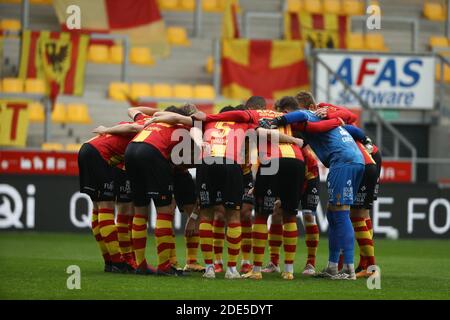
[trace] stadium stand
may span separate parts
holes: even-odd
[[[2,91],[8,93],[22,93],[24,85],[22,80],[17,78],[4,78],[2,81]]]
[[[30,122],[36,122],[40,123],[44,122],[45,118],[45,114],[44,107],[41,103],[35,102],[28,104],[29,112],[29,118]]]
[[[423,14],[426,19],[437,21],[444,21],[446,18],[446,13],[445,6],[441,3],[433,1],[425,1],[423,5]]]

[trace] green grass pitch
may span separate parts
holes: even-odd
[[[215,280],[203,279],[197,272],[188,277],[167,277],[141,276],[125,274],[107,274],[102,271],[102,263],[97,245],[91,234],[24,233],[14,232],[1,232],[0,237],[0,299],[191,299],[380,299],[450,299],[450,241],[438,240],[376,240],[377,261],[382,271],[380,290],[368,290],[365,278],[354,281],[335,281],[302,277],[299,273],[302,269],[306,254],[304,239],[300,237],[295,268],[297,272],[294,281],[282,280],[278,274],[265,275],[262,281],[242,280],[224,280],[224,274],[218,274]],[[81,270],[81,290],[69,290],[66,286],[67,277],[66,268],[70,265],[78,265]],[[327,246],[326,239],[322,238],[319,247],[317,263],[321,269],[326,262]],[[185,261],[184,242],[183,237],[177,237],[177,253],[181,265]],[[148,260],[154,265],[155,259],[154,237],[150,235],[147,250]]]

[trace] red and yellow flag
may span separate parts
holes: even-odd
[[[222,93],[225,97],[235,99],[246,99],[250,96],[257,95],[270,99],[279,98],[286,95],[292,95],[301,90],[309,87],[309,82],[307,66],[304,56],[304,43],[300,41],[268,40],[257,40],[238,39],[234,40],[224,40],[222,43]]]
[[[150,48],[154,56],[166,56],[169,52],[169,46],[166,35],[165,26],[156,0],[54,0],[53,4],[60,23],[62,30],[66,31],[82,33],[107,33],[128,35],[130,41],[133,46],[146,46]],[[81,17],[81,30],[69,30],[66,26],[66,21],[69,15],[65,12],[70,5],[74,5],[80,7]]]
[[[44,31],[33,31],[25,30],[22,36],[22,44],[19,77],[23,79],[30,78],[38,78],[46,80],[47,83],[56,83],[59,88],[59,92],[70,95],[82,95],[83,91],[85,65],[87,48],[89,41],[89,37],[85,35]]]
[[[25,100],[16,100],[2,99],[0,102],[0,146],[8,146],[25,147],[28,129],[29,119],[29,115],[27,107],[29,101]]]
[[[238,0],[226,0],[225,8],[223,16],[222,33],[222,38],[226,39],[230,39],[239,38],[240,34],[237,16],[239,9],[239,5]]]
[[[310,42],[313,48],[335,48],[346,49],[346,38],[349,31],[350,24],[350,20],[347,15],[325,14],[313,14],[305,12],[286,12],[284,22],[285,20],[285,39],[290,40],[301,40]]]

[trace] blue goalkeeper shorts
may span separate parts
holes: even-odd
[[[328,202],[332,205],[352,205],[356,198],[356,194],[364,174],[364,165],[356,163],[349,163],[335,167],[331,167],[327,177],[328,196],[329,198]]]

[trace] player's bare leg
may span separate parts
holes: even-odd
[[[240,210],[227,209],[226,211],[227,229],[226,233],[227,247],[228,255],[227,268],[225,275],[225,279],[240,279],[241,277],[240,273],[237,271],[236,266],[237,260],[239,256],[241,244],[241,227]]]

